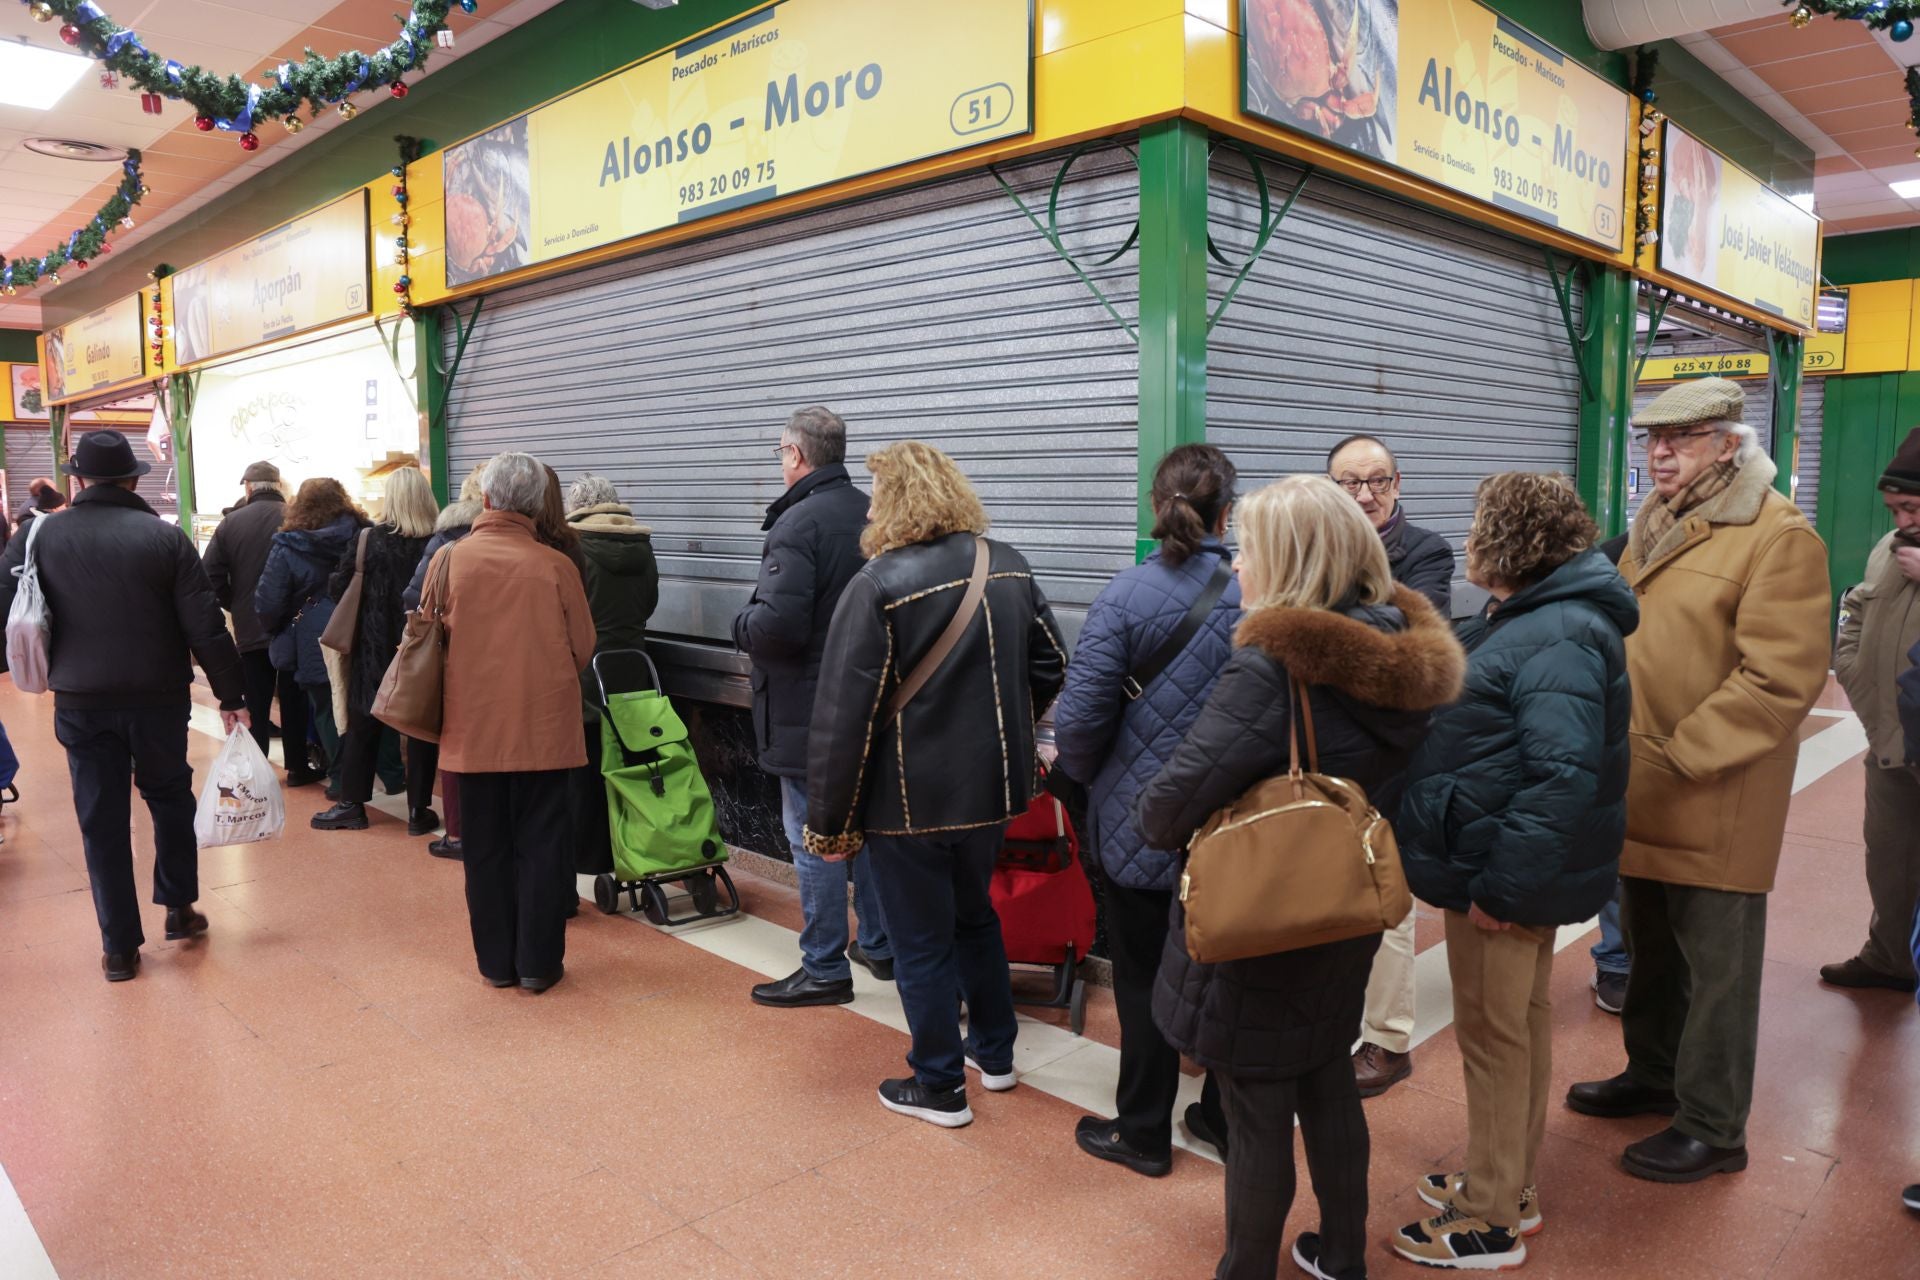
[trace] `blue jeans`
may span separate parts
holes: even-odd
[[[810,976],[821,981],[839,981],[851,978],[851,966],[846,956],[849,940],[847,920],[848,882],[852,877],[860,949],[872,960],[892,958],[883,910],[865,854],[843,862],[829,862],[804,850],[803,831],[807,810],[805,781],[782,777],[781,782],[784,826],[794,861],[801,898],[804,922],[800,937],[803,967]]]
[[[1600,940],[1590,951],[1597,970],[1602,973],[1621,975],[1628,973],[1630,968],[1629,957],[1622,930],[1618,885],[1614,895],[1599,913]]]
[[[1006,950],[988,886],[1005,834],[1003,825],[932,836],[869,836],[868,853],[893,937],[896,984],[913,1039],[907,1061],[920,1085],[938,1092],[964,1084],[964,1057],[970,1053],[985,1071],[996,1074],[1011,1072],[1017,1027]],[[958,997],[965,997],[970,1031],[964,1044],[960,1033]]]

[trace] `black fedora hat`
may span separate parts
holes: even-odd
[[[118,431],[102,430],[87,433],[80,438],[72,457],[61,469],[65,474],[93,481],[106,482],[132,479],[147,474],[151,469],[151,464],[137,459],[127,438]]]

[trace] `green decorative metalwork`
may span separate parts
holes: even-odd
[[[1550,249],[1544,252],[1580,382],[1580,426],[1575,483],[1604,536],[1615,536],[1624,529],[1628,430],[1636,371],[1634,331],[1637,310],[1635,284],[1629,275],[1581,258],[1563,268],[1555,254]]]
[[[192,463],[192,416],[201,374],[197,372],[177,373],[170,378],[167,393],[169,424],[174,459],[180,527],[193,537],[196,508],[196,496]]]
[[[1152,475],[1161,458],[1176,445],[1205,441],[1208,340],[1207,237],[1210,142],[1205,129],[1190,121],[1172,120],[1146,126],[1141,137],[1140,353],[1138,451],[1138,555],[1143,557],[1155,548],[1150,535],[1154,520],[1150,499]]]
[[[1219,322],[1268,246],[1280,224],[1289,213],[1313,173],[1312,167],[1306,167],[1276,214],[1272,212],[1271,190],[1262,165],[1253,151],[1234,140],[1220,139],[1216,145],[1225,147],[1239,154],[1247,161],[1254,178],[1260,201],[1259,232],[1245,262],[1238,267],[1221,251],[1209,232],[1206,242],[1207,253],[1225,269],[1237,272],[1217,308],[1209,316],[1207,327],[1210,332]]]
[[[1639,349],[1634,370],[1634,380],[1636,385],[1651,352],[1661,324],[1675,296],[1674,291],[1665,287],[1659,287],[1653,290],[1652,300],[1649,306],[1649,325],[1644,345]]]
[[[463,325],[459,313],[451,303],[442,308],[455,330],[455,349],[451,363],[442,363],[437,345],[428,349],[429,359],[424,367],[431,368],[438,382],[439,394],[430,415],[429,434],[444,432],[446,415],[459,367],[488,295],[482,294],[475,297],[474,304]]]
[[[1773,423],[1772,456],[1777,468],[1775,487],[1790,499],[1794,497],[1793,480],[1798,468],[1799,426],[1804,338],[1796,333],[1768,330],[1768,339],[1772,365]]]
[[[1548,248],[1544,254],[1562,316],[1564,327],[1572,347],[1584,399],[1596,396],[1596,375],[1590,368],[1589,346],[1597,330],[1599,318],[1594,308],[1588,307],[1584,325],[1577,321],[1575,315],[1576,277],[1583,294],[1591,296],[1593,264],[1585,259],[1576,259],[1562,272],[1557,256]]]
[[[1058,224],[1059,199],[1067,177],[1074,164],[1091,151],[1116,145],[1132,159],[1138,171],[1141,159],[1132,147],[1105,139],[1099,139],[1078,145],[1063,161],[1050,188],[1044,223],[994,165],[988,165],[988,171],[1003,190],[1086,287],[1091,291],[1114,321],[1137,343],[1140,334],[1118,310],[1094,280],[1088,268],[1065,246]],[[1141,222],[1137,220],[1122,245],[1109,255],[1091,263],[1091,270],[1098,270],[1116,262],[1141,239]]]

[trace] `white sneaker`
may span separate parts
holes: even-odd
[[[971,1057],[967,1057],[964,1064],[980,1073],[983,1087],[992,1092],[1008,1092],[1018,1085],[1018,1076],[1016,1071],[1011,1070],[1003,1074],[996,1074],[988,1072]]]

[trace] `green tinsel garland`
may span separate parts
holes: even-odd
[[[254,85],[232,75],[222,76],[157,55],[144,46],[137,34],[114,23],[93,0],[22,0],[39,20],[63,19],[62,38],[144,90],[188,103],[195,109],[201,129],[217,128],[247,136],[261,119],[288,119],[305,103],[317,109],[340,102],[344,114],[353,114],[346,100],[356,92],[390,85],[395,96],[404,96],[403,75],[424,66],[455,0],[414,0],[394,42],[370,54],[352,51],[328,59],[308,49],[303,60],[266,71],[272,86]],[[456,0],[462,10],[471,13],[476,0]]]
[[[119,188],[89,223],[70,234],[68,241],[38,258],[0,259],[0,292],[11,296],[19,287],[32,287],[45,277],[53,277],[57,284],[57,272],[70,262],[84,267],[88,261],[110,250],[107,237],[114,228],[124,222],[131,227],[130,212],[147,191],[140,177],[141,152],[131,149],[123,165],[125,176]]]
[[[1639,156],[1639,167],[1635,208],[1636,244],[1644,248],[1658,242],[1658,234],[1655,225],[1658,183],[1659,139],[1655,134],[1664,117],[1655,104],[1658,96],[1653,87],[1658,65],[1658,49],[1650,46],[1640,46],[1633,56],[1631,92],[1638,103],[1640,126],[1644,141]]]
[[[1909,67],[1906,73],[1905,84],[1910,103],[1910,128],[1920,135],[1920,67]],[[1920,157],[1920,150],[1916,150],[1916,155]]]
[[[1783,6],[1794,11],[1795,25],[1802,26],[1815,15],[1859,21],[1876,30],[1890,30],[1898,41],[1912,36],[1916,20],[1920,20],[1920,3],[1915,0],[1781,0]],[[1806,18],[1799,17],[1804,10]]]

